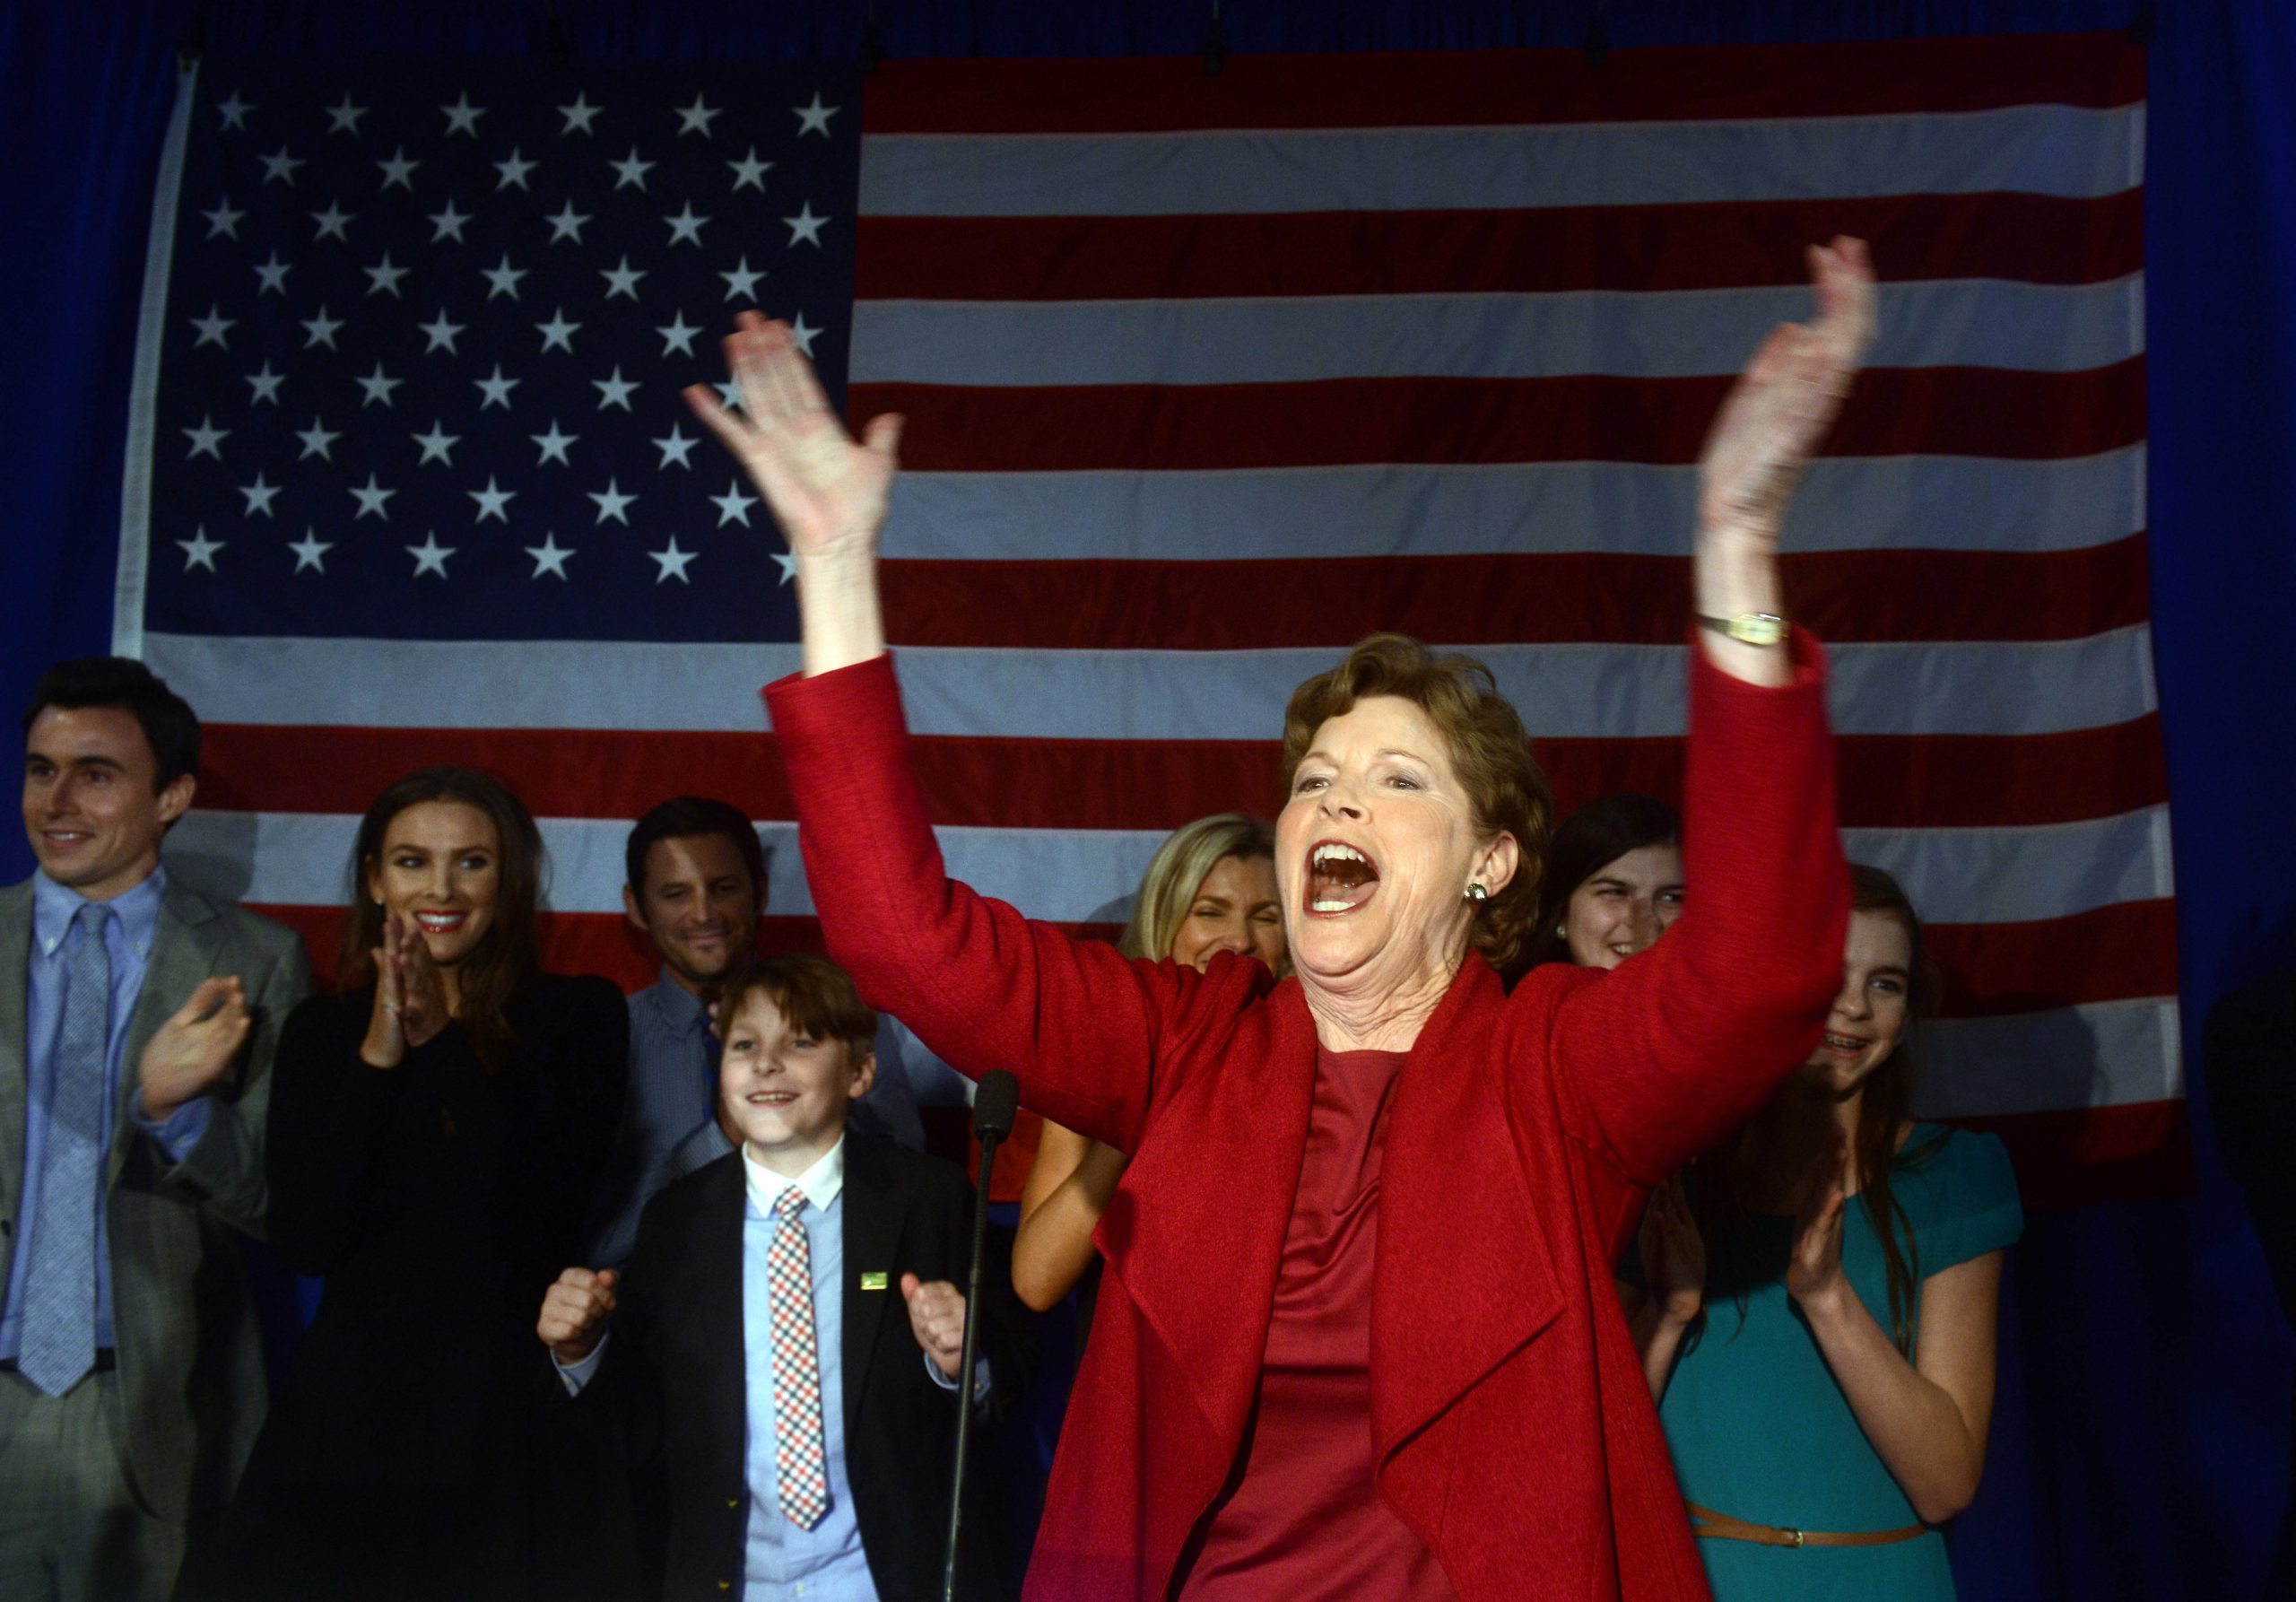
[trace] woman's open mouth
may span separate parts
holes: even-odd
[[[466,910],[417,910],[413,915],[417,926],[425,935],[445,935],[459,930],[468,919],[469,914]]]
[[[1372,860],[1358,848],[1335,840],[1317,841],[1309,849],[1306,882],[1306,910],[1312,915],[1336,916],[1351,913],[1368,903],[1377,892],[1379,875]]]

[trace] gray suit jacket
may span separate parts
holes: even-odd
[[[262,1234],[265,1200],[263,1137],[274,1050],[285,1016],[310,990],[309,963],[294,931],[170,882],[161,904],[156,936],[130,1026],[106,1180],[116,1349],[125,1415],[115,1422],[129,1481],[153,1512],[175,1519],[222,1504],[235,1482],[261,1421],[265,1397],[262,1345],[233,1230]],[[239,977],[254,1014],[249,1043],[213,1094],[213,1114],[204,1136],[180,1163],[170,1165],[129,1115],[140,1052],[156,1031],[206,977]],[[28,882],[0,890],[0,1288],[10,1274],[22,1187],[27,1086],[27,982],[32,897]]]

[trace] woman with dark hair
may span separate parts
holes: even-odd
[[[1582,966],[1609,970],[1656,942],[1683,910],[1682,817],[1674,807],[1648,795],[1625,791],[1590,802],[1572,813],[1555,831],[1542,885],[1539,925],[1531,962],[1567,960]]]
[[[604,979],[540,972],[535,923],[545,852],[528,809],[493,779],[465,769],[436,766],[394,784],[370,807],[358,828],[337,995],[311,998],[287,1019],[276,1060],[267,1146],[271,1242],[291,1268],[326,1280],[320,1304],[267,1419],[230,1521],[218,1595],[240,1598],[521,1598],[535,1593],[539,1463],[527,1432],[533,1308],[579,1246],[579,1231],[614,1129],[623,1086],[629,1025],[622,997]]]
[[[1806,1064],[1740,1133],[1697,1162],[1688,1206],[1704,1245],[1703,1308],[1687,1320],[1668,1317],[1644,1355],[1717,1601],[1840,1597],[1928,1602],[1955,1595],[1939,1526],[1972,1500],[1982,1471],[1995,1386],[1996,1307],[2005,1250],[2022,1232],[2015,1180],[1998,1139],[1910,1119],[1915,1025],[1934,1008],[1939,983],[1917,915],[1900,886],[1883,870],[1855,865],[1841,984],[1821,1042]],[[1681,1284],[1653,1283],[1652,1297],[1666,1302]]]

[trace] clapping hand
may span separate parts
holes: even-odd
[[[596,1348],[615,1304],[619,1276],[615,1270],[592,1270],[578,1267],[566,1268],[545,1293],[536,1328],[537,1336],[551,1349],[561,1363],[570,1366],[582,1362]]]
[[[1675,1326],[1687,1326],[1701,1310],[1707,1262],[1703,1241],[1691,1209],[1679,1175],[1654,1192],[1637,1235],[1638,1251],[1648,1295],[1661,1305],[1664,1319]]]
[[[222,1076],[246,1040],[252,1023],[241,983],[236,976],[204,979],[180,1008],[156,1031],[138,1058],[137,1074],[144,1118],[161,1123],[187,1101],[209,1090]]]
[[[371,1067],[387,1069],[397,1067],[407,1051],[427,1043],[444,1029],[451,1018],[439,973],[419,928],[409,919],[393,912],[386,917],[379,945],[370,951],[377,973],[376,997],[360,1056]]]
[[[1786,1289],[1796,1302],[1805,1304],[1836,1295],[1847,1283],[1840,1262],[1846,1201],[1848,1148],[1846,1137],[1837,1129],[1826,1152],[1805,1180],[1794,1243],[1785,1279]]]
[[[913,1330],[919,1345],[946,1377],[958,1379],[962,1360],[962,1345],[966,1307],[965,1297],[950,1281],[921,1282],[917,1274],[904,1273],[899,1285],[907,1302]]]

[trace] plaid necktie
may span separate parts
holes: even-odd
[[[777,1197],[773,1209],[778,1226],[768,1253],[778,1500],[785,1516],[799,1528],[812,1529],[827,1511],[828,1492],[809,1247],[798,1214],[804,1203],[804,1192],[793,1186]]]
[[[45,1394],[56,1397],[71,1389],[93,1365],[96,1315],[96,1244],[104,1094],[109,1026],[110,967],[104,935],[112,910],[100,903],[83,903],[74,919],[79,938],[67,961],[64,1015],[54,1065],[53,1098],[43,1158],[39,1206],[31,1234],[18,1367],[22,1376]]]

